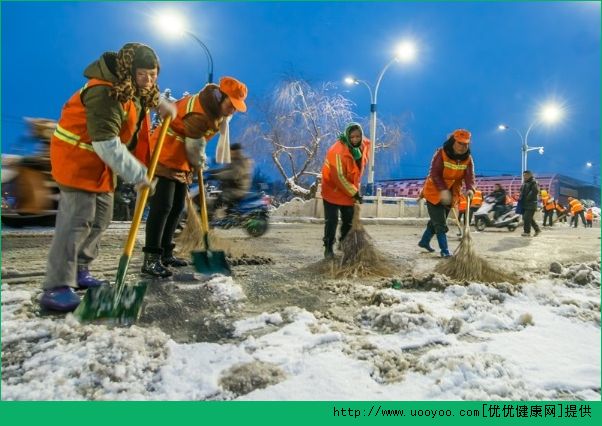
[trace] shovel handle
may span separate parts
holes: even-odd
[[[203,235],[205,239],[205,243],[207,243],[207,236],[209,229],[208,216],[205,190],[204,185],[203,172],[200,166],[197,171],[199,190],[199,195],[200,209],[202,229]]]
[[[124,249],[123,256],[131,257],[134,247],[138,231],[148,196],[150,191],[150,187],[144,187],[138,195],[138,198],[128,236]],[[159,158],[166,134],[172,119],[171,115],[168,115],[164,120],[161,128],[157,144],[152,154],[151,160],[147,172],[147,177],[151,182],[154,177]]]

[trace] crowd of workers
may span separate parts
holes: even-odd
[[[81,297],[73,290],[98,287],[107,283],[90,275],[89,265],[98,256],[101,238],[112,218],[116,175],[140,188],[153,187],[146,229],[142,273],[165,279],[173,274],[170,268],[186,266],[188,262],[174,255],[174,234],[182,213],[192,178],[205,168],[205,148],[208,140],[219,133],[217,157],[229,165],[209,173],[227,184],[223,202],[230,204],[243,196],[250,185],[250,160],[243,155],[239,144],[229,145],[228,126],[233,113],[246,111],[247,86],[233,77],[223,77],[218,84],[207,84],[197,93],[173,102],[161,98],[157,83],[160,69],[158,57],[150,47],[137,43],[128,43],[117,52],[106,52],[83,71],[88,83],[75,92],[65,104],[50,143],[52,174],[60,188],[60,200],[55,231],[50,249],[40,305],[46,309],[67,312],[76,309]],[[426,201],[429,219],[418,245],[432,253],[431,240],[436,237],[442,258],[451,256],[447,240],[447,218],[451,210],[457,208],[461,219],[468,215],[469,222],[483,201],[483,194],[475,185],[474,164],[470,149],[472,135],[468,130],[458,129],[449,134],[442,146],[435,151],[421,195]],[[360,182],[369,157],[371,143],[358,123],[349,123],[327,152],[322,169],[322,193],[325,216],[323,243],[325,258],[333,258],[339,215],[343,218],[338,241],[345,238],[351,228],[355,203],[362,203]],[[526,171],[515,211],[523,215],[524,236],[529,236],[532,227],[537,237],[541,229],[533,219],[541,192],[531,172]],[[555,210],[559,219],[571,215],[571,224],[576,227],[580,218],[585,226],[591,226],[593,213],[571,197],[566,208],[541,190],[544,213],[544,226],[553,226]],[[150,109],[163,117],[172,116],[160,155],[154,183],[146,175],[151,153],[157,145],[160,132],[151,130]],[[495,199],[494,221],[507,211],[505,205],[513,201],[499,184],[490,195]]]

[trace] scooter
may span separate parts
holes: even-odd
[[[482,205],[474,214],[475,227],[479,231],[483,231],[486,227],[501,228],[506,228],[512,233],[519,225],[521,216],[515,212],[514,208],[510,205],[506,205],[504,210],[496,220],[493,219],[494,215],[495,198],[488,196],[483,201]]]
[[[210,225],[217,228],[228,229],[234,227],[242,227],[251,237],[259,237],[265,234],[268,230],[269,224],[270,197],[262,193],[249,192],[235,205],[224,210],[219,203],[221,191],[211,187],[207,194],[207,198],[209,209]],[[190,195],[194,203],[198,206],[199,202],[198,187],[190,189]]]

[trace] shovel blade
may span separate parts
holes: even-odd
[[[106,319],[112,322],[124,325],[128,325],[133,323],[139,318],[143,301],[147,286],[143,281],[132,286],[124,286],[122,293],[118,299],[116,296],[117,286],[113,285],[106,285],[95,288],[88,289],[85,294],[83,299],[78,307],[73,314],[81,321],[90,321]]]
[[[228,276],[232,274],[230,266],[226,259],[225,253],[222,251],[193,251],[191,254],[193,263],[196,271],[205,274],[220,274]]]

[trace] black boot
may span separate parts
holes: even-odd
[[[331,259],[335,257],[333,249],[334,241],[325,239],[323,239],[325,248],[324,251],[324,258],[327,259]]]
[[[178,258],[173,255],[173,251],[175,247],[175,244],[171,244],[168,248],[163,248],[163,254],[161,257],[161,263],[166,266],[181,267],[188,266],[188,262],[182,258]]]
[[[144,247],[143,249],[144,255],[144,259],[142,267],[141,272],[155,277],[164,278],[170,277],[174,274],[161,263],[161,255],[163,251],[162,249],[155,249]]]

